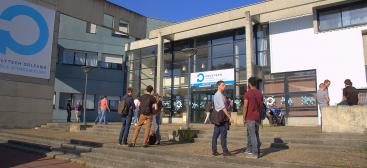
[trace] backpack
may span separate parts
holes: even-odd
[[[259,105],[258,99],[255,93],[253,92],[251,93],[254,95],[256,104],[258,105],[258,109],[260,114],[259,113],[260,119],[260,120],[264,120],[266,117],[266,112],[267,108],[265,104],[263,103]]]
[[[124,98],[119,102],[118,109],[118,114],[123,115],[128,115],[128,110],[127,105]]]

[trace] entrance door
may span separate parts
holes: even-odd
[[[190,118],[192,123],[203,123],[205,119],[206,116],[205,111],[205,102],[208,101],[213,101],[213,99],[214,93],[213,95],[214,90],[209,89],[205,90],[200,89],[198,92],[198,90],[194,91],[194,90],[192,91],[191,110],[191,118]]]
[[[213,86],[211,87],[205,87],[193,88],[192,92],[191,107],[191,123],[204,123],[206,117],[205,108],[205,104],[207,100],[209,101],[213,101],[213,99],[216,89],[217,88]],[[229,96],[233,101],[233,85],[228,85],[225,90],[223,94],[225,96]]]

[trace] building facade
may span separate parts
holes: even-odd
[[[359,0],[305,0],[295,1],[271,0],[214,14],[175,24],[151,31],[147,39],[136,41],[124,46],[128,52],[128,86],[134,86],[136,96],[142,93],[147,84],[154,86],[157,93],[163,95],[166,117],[172,122],[185,122],[187,111],[191,112],[189,117],[192,122],[202,122],[204,118],[204,101],[210,100],[215,89],[212,82],[202,82],[209,79],[227,79],[226,95],[235,101],[234,111],[242,112],[243,95],[247,88],[247,77],[256,76],[259,80],[258,85],[263,92],[266,100],[270,97],[275,99],[275,105],[287,113],[287,125],[318,125],[321,117],[317,106],[316,97],[317,85],[327,79],[331,81],[329,92],[332,105],[336,105],[342,98],[343,81],[350,78],[356,88],[367,88],[366,75],[366,53],[367,45],[365,41],[367,26],[367,3]]]
[[[119,121],[119,117],[115,112],[117,108],[117,102],[124,93],[126,76],[125,60],[126,56],[123,45],[136,40],[146,38],[148,18],[135,12],[113,4],[105,0],[82,0],[78,1],[70,0],[6,0],[0,2],[0,32],[1,38],[0,65],[0,103],[2,107],[0,111],[0,127],[13,127],[29,128],[50,122],[66,122],[66,102],[71,101],[72,105],[78,102],[84,103],[85,73],[81,70],[82,66],[94,67],[92,71],[88,73],[88,81],[86,101],[86,121],[93,121],[96,117],[98,105],[98,100],[103,94],[108,97],[112,113],[107,116],[111,121]],[[156,27],[163,23],[156,19],[148,22]],[[76,118],[72,114],[72,119]]]

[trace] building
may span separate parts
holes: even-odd
[[[83,105],[85,74],[80,67],[85,66],[95,67],[88,74],[88,83],[86,101],[87,121],[93,121],[97,113],[98,100],[102,94],[108,96],[110,106],[113,112],[117,109],[117,102],[124,93],[126,76],[125,60],[126,56],[123,46],[128,43],[136,40],[146,38],[146,31],[152,27],[158,27],[162,24],[169,24],[155,19],[151,19],[135,12],[113,4],[105,0],[82,0],[78,1],[70,0],[59,1],[55,0],[5,0],[0,2],[0,35],[1,39],[0,60],[0,103],[2,107],[0,111],[0,127],[33,127],[50,122],[66,122],[66,113],[65,109],[68,99],[74,104],[80,101]],[[108,117],[111,121],[120,119],[116,113],[109,113]]]
[[[287,125],[318,125],[320,117],[316,100],[317,85],[327,79],[331,81],[329,92],[332,106],[341,101],[343,81],[348,78],[352,80],[355,87],[360,88],[367,87],[366,79],[367,63],[367,2],[359,0],[270,0],[178,23],[151,31],[146,39],[133,42],[125,46],[128,56],[127,70],[128,75],[127,86],[134,86],[136,95],[141,94],[147,85],[152,85],[159,94],[163,95],[167,121],[183,123],[186,119],[187,111],[191,111],[190,118],[192,122],[201,123],[204,118],[204,102],[211,99],[214,89],[213,82],[222,78],[227,84],[226,95],[234,99],[235,111],[242,111],[241,97],[247,89],[247,77],[254,76],[259,78],[259,86],[263,91],[266,99],[270,97],[274,98],[276,105],[288,114]]]

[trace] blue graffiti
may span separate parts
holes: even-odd
[[[301,104],[304,105],[312,105],[316,104],[316,99],[312,97],[302,96],[301,97],[302,101]]]
[[[19,54],[26,55],[32,55],[39,52],[40,51],[44,48],[47,43],[49,35],[48,25],[42,15],[39,13],[34,9],[30,7],[22,5],[15,5],[5,9],[2,14],[1,12],[0,19],[8,21],[10,21],[16,17],[17,16],[24,15],[29,17],[33,19],[37,24],[39,28],[40,33],[38,39],[32,44],[28,45],[24,45],[20,44],[14,40],[9,32],[2,30],[0,30],[0,53],[1,53],[5,54],[6,50],[6,48],[8,48],[15,52]]]

